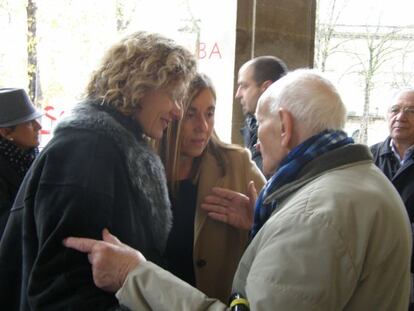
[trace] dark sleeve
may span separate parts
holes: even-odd
[[[255,147],[254,147],[250,149],[252,154],[252,159],[256,164],[258,168],[262,171],[263,170],[262,161],[262,157],[261,153],[257,151]]]
[[[371,155],[372,153],[374,163],[378,166],[380,165],[379,160],[379,154],[382,147],[383,143],[378,143],[373,145],[370,147]]]
[[[27,285],[28,301],[33,310],[105,310],[117,307],[118,303],[114,295],[100,290],[94,285],[91,273],[91,268],[86,255],[70,249],[65,248],[62,244],[63,239],[69,236],[79,236],[100,239],[102,230],[106,227],[110,228],[114,205],[114,197],[117,179],[115,175],[123,169],[122,160],[116,150],[97,144],[81,147],[82,152],[67,150],[65,155],[60,152],[50,154],[45,161],[35,189],[28,189],[30,197],[26,197],[26,201],[33,202],[33,216],[26,214],[24,229],[31,227],[30,223],[32,220],[37,242],[32,238],[31,245],[37,244],[38,248],[29,247],[25,254],[27,263],[32,265]]]
[[[262,171],[263,170],[262,161],[262,157],[261,153],[257,150],[256,146],[257,142],[257,132],[258,128],[256,125],[255,128],[250,131],[249,134],[249,138],[247,142],[244,143],[246,143],[246,147],[250,150],[252,156],[252,160],[256,163],[257,167]]]
[[[372,145],[370,148],[371,153],[374,155],[378,152],[379,146],[379,144],[374,144],[376,145]]]
[[[35,306],[34,310],[58,309],[67,306],[71,306],[75,309],[84,310],[90,309],[103,310],[110,307],[116,303],[113,296],[102,291],[94,286],[92,278],[90,265],[85,254],[64,248],[62,244],[63,239],[68,236],[81,236],[99,239],[103,228],[109,226],[109,218],[112,199],[108,196],[91,192],[86,189],[68,186],[60,187],[40,186],[38,193],[39,198],[35,203],[35,215],[39,249],[37,254],[27,254],[35,259],[29,279],[27,290],[30,304]]]
[[[0,241],[3,234],[10,211],[12,203],[8,193],[8,188],[6,183],[1,178],[0,181]]]

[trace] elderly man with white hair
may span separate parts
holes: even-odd
[[[375,164],[379,167],[392,183],[400,194],[406,208],[412,226],[414,229],[414,88],[406,88],[397,92],[390,102],[387,113],[387,117],[389,132],[389,136],[382,142],[376,144],[371,147],[371,151],[373,155]],[[410,310],[414,310],[414,298],[411,294]],[[412,256],[411,263],[411,273],[414,273],[414,259]],[[412,287],[412,292],[414,295],[414,290]]]
[[[369,149],[365,146],[355,144],[342,130],[345,120],[345,108],[334,86],[317,72],[304,69],[294,71],[272,84],[261,97],[257,109],[259,147],[262,154],[264,171],[272,176],[256,201],[252,239],[241,260],[234,278],[233,290],[246,298],[253,310],[407,310],[409,295],[409,271],[411,248],[411,236],[408,218],[403,203],[394,187],[374,164]],[[70,237],[63,242],[67,246],[88,253],[97,286],[112,291],[118,290],[117,297],[120,303],[134,310],[225,310],[229,307],[205,295],[144,258],[139,252],[123,244],[105,230],[101,241]],[[233,211],[225,207],[239,194],[231,192],[217,199],[217,205],[212,212],[230,215]],[[247,303],[243,298],[236,302]]]

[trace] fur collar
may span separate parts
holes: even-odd
[[[136,200],[141,205],[136,208],[144,208],[148,209],[145,213],[149,215],[149,222],[148,227],[152,234],[154,242],[158,251],[164,252],[168,236],[172,222],[172,216],[166,183],[165,171],[159,158],[150,148],[147,144],[136,122],[122,115],[118,112],[89,102],[84,102],[79,104],[72,110],[71,114],[62,120],[55,129],[55,134],[65,129],[71,128],[92,130],[104,135],[113,140],[118,147],[125,158],[130,179],[134,189]]]

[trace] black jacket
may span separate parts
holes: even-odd
[[[9,214],[11,208],[19,187],[21,183],[23,178],[10,164],[4,156],[0,153],[0,241],[2,236]]]
[[[258,138],[257,133],[258,127],[257,122],[254,116],[252,115],[247,115],[245,121],[245,126],[240,130],[243,137],[245,147],[249,149],[251,153],[252,157],[252,159],[256,164],[258,168],[262,171],[263,170],[262,163],[262,157],[261,153],[257,150],[255,146],[257,143]]]
[[[406,207],[411,223],[414,223],[414,153],[412,154],[410,159],[406,160],[403,166],[400,168],[399,162],[395,157],[390,146],[390,136],[385,141],[374,145],[371,148],[375,163],[391,181],[400,194],[403,201]]]
[[[390,144],[391,139],[389,136],[385,141],[374,145],[371,148],[375,163],[391,181],[399,193],[404,203],[408,213],[410,221],[413,227],[414,221],[414,151],[410,158],[405,161],[404,165],[400,167],[399,161],[396,158],[391,149]],[[414,258],[412,258],[411,270],[414,272]]]
[[[140,250],[148,260],[160,263],[171,224],[171,213],[163,168],[159,158],[150,150],[132,119],[123,117],[119,113],[106,111],[101,107],[89,104],[81,104],[75,109],[74,114],[58,125],[53,138],[33,164],[23,182],[10,215],[0,247],[0,307],[5,310],[101,310],[118,309],[116,297],[99,289],[93,283],[90,265],[85,254],[63,247],[62,240],[68,236],[81,236],[100,239],[102,230],[105,226],[122,241],[131,246]]]

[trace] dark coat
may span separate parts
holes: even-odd
[[[378,166],[393,184],[399,193],[406,207],[412,227],[414,223],[414,151],[410,158],[405,161],[404,165],[400,167],[399,161],[397,160],[390,147],[390,136],[385,141],[374,145],[370,148],[373,155],[375,164]],[[411,270],[414,272],[414,258],[412,258]]]
[[[400,194],[403,201],[406,207],[411,223],[414,223],[414,153],[412,154],[410,159],[406,160],[403,166],[401,168],[390,147],[390,136],[385,141],[374,145],[371,148],[375,163],[391,181]]]
[[[23,177],[12,167],[5,157],[0,154],[0,241],[2,236],[9,214],[11,208],[19,187],[22,181]]]
[[[263,170],[262,163],[262,157],[261,153],[257,150],[255,146],[257,143],[258,138],[257,134],[258,128],[257,122],[254,116],[250,115],[247,115],[245,121],[245,126],[240,130],[243,137],[243,139],[245,147],[249,149],[251,153],[252,159],[256,164],[258,168],[262,171]]]
[[[94,285],[91,273],[91,267],[85,254],[63,247],[62,240],[68,236],[81,236],[100,239],[102,230],[106,227],[122,241],[131,246],[140,250],[148,260],[160,263],[171,224],[171,214],[164,172],[160,160],[150,149],[131,120],[115,112],[104,111],[102,107],[89,104],[80,104],[68,119],[60,123],[53,138],[33,164],[23,182],[11,212],[0,248],[0,307],[5,310],[103,310],[118,308],[115,296],[99,289]]]

